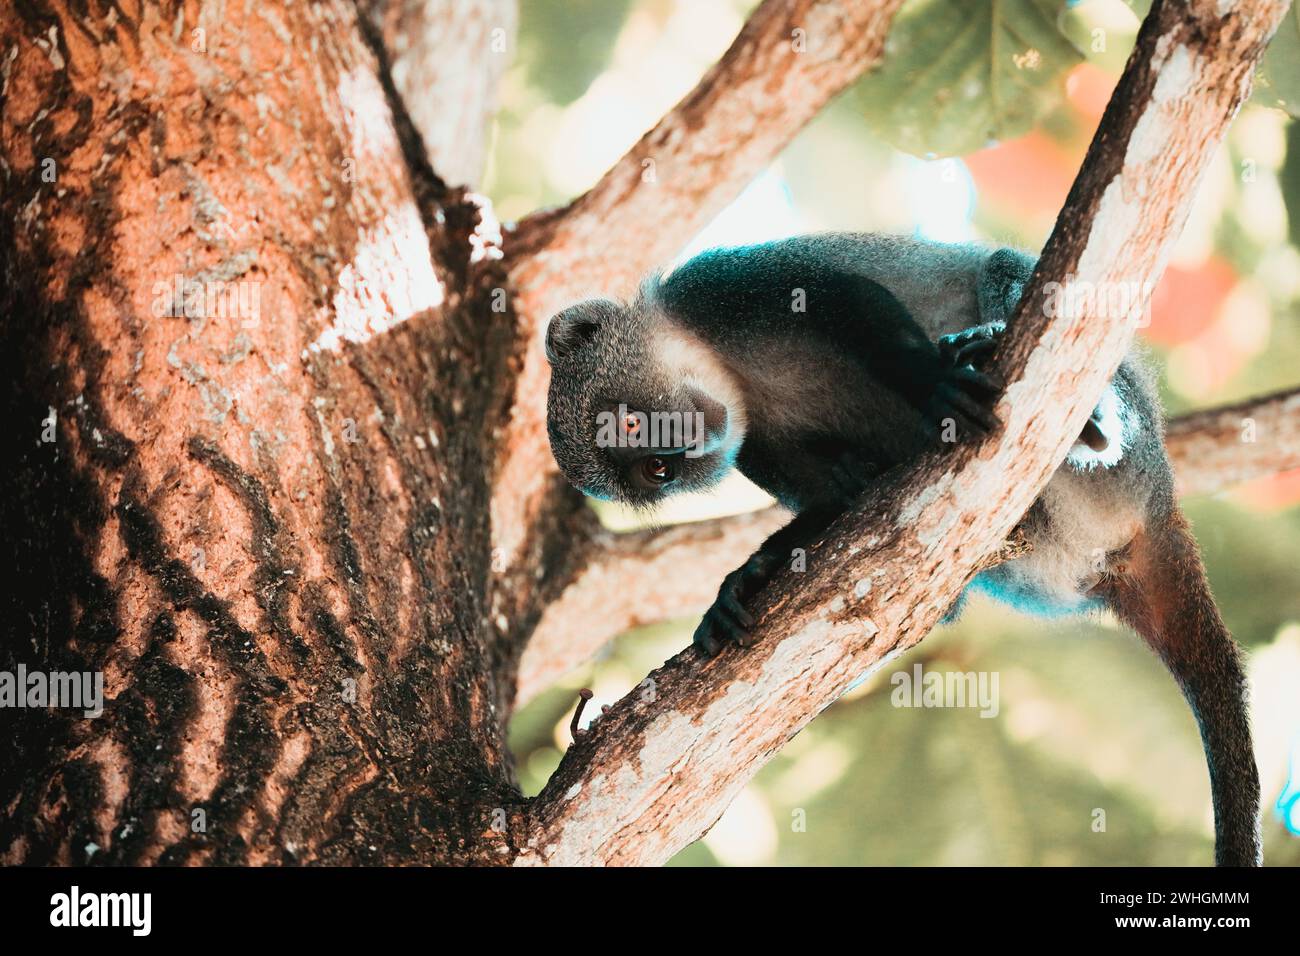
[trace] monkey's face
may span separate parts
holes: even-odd
[[[704,346],[640,300],[629,307],[609,300],[589,300],[555,315],[547,329],[546,351],[553,370],[548,397],[548,433],[553,454],[569,482],[590,496],[650,508],[670,494],[705,488],[719,481],[732,466],[744,435],[744,414],[735,382]]]

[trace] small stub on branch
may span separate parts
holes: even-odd
[[[586,704],[593,696],[593,692],[587,688],[583,688],[579,690],[579,700],[570,724],[571,737],[576,742],[579,737],[587,732],[579,727],[580,719]]]

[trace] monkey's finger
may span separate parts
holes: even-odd
[[[980,358],[993,352],[998,344],[998,339],[990,337],[979,337],[964,343],[956,350],[952,363],[957,366],[972,365],[977,365]]]
[[[965,435],[978,438],[991,432],[994,427],[990,425],[986,419],[971,415],[964,409],[954,406],[949,411],[949,415],[957,424],[960,432]]]
[[[711,613],[715,635],[718,639],[744,645],[747,637],[747,629],[736,618],[729,607],[719,607],[715,605]]]
[[[960,434],[970,436],[980,436],[986,433],[987,429],[980,423],[971,419],[957,408],[946,408],[940,412],[937,421],[940,426],[945,426],[950,422],[955,423]]]
[[[755,624],[755,619],[742,602],[737,590],[729,589],[719,599],[723,608],[731,614],[740,628],[745,629],[751,628]]]
[[[950,383],[945,382],[940,385],[937,392],[943,402],[969,419],[983,431],[994,431],[1000,423],[990,410],[985,408],[973,398]]]
[[[955,386],[951,400],[966,416],[976,422],[983,429],[989,431],[995,430],[1001,424],[990,407],[977,397]]]
[[[713,633],[713,629],[709,618],[707,614],[695,630],[692,641],[695,647],[706,657],[714,657],[720,650],[723,644]]]
[[[1003,389],[1005,384],[999,376],[969,366],[965,366],[953,370],[950,374],[950,379],[954,379],[958,382],[970,384],[990,394],[997,394]]]

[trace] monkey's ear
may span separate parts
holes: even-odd
[[[553,364],[573,355],[591,339],[599,328],[602,315],[612,303],[606,303],[600,299],[580,303],[562,311],[551,318],[546,332],[545,349],[548,360]]]

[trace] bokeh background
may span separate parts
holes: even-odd
[[[1203,865],[1212,858],[1212,825],[1205,765],[1195,724],[1174,683],[1136,637],[1107,619],[1048,621],[1026,618],[977,596],[958,625],[942,628],[907,656],[844,695],[763,769],[706,837],[674,858],[682,865],[825,864]],[[891,231],[950,241],[984,240],[1038,251],[1048,235],[1136,34],[1144,3],[1113,0],[911,0],[895,22],[884,65],[828,107],[745,192],[681,253],[828,229]],[[1300,105],[1300,21],[1293,9],[1272,47],[1253,99],[1241,113],[1204,182],[1141,335],[1153,352],[1170,414],[1300,384],[1300,127],[1287,113]],[[753,4],[736,0],[522,0],[517,59],[503,85],[485,189],[504,221],[582,193],[694,84],[729,45]],[[1256,749],[1264,791],[1265,852],[1270,866],[1300,862],[1300,473],[1292,473],[1186,502],[1225,618],[1250,655]],[[564,751],[577,687],[593,687],[596,704],[611,703],[689,641],[693,618],[632,632],[516,715],[510,736],[526,792],[538,791]],[[929,671],[978,671],[999,675],[999,714],[985,719],[978,710],[892,707],[890,676],[919,662]],[[660,516],[666,522],[761,507],[764,495],[737,477],[709,497],[685,502]],[[603,520],[627,528],[629,515],[606,509]]]

